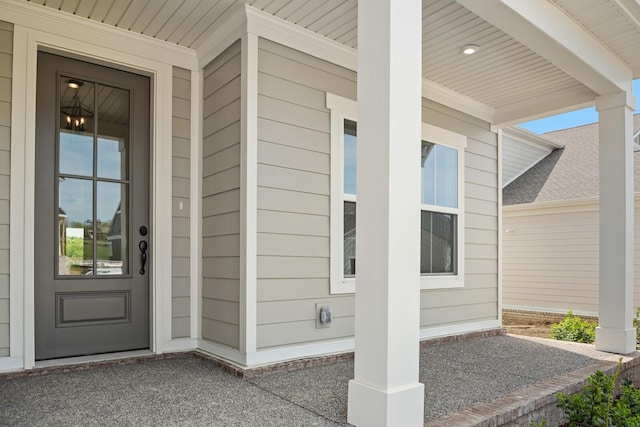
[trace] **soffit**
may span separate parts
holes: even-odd
[[[557,6],[599,41],[613,52],[632,69],[635,78],[640,78],[640,55],[638,54],[640,46],[640,12],[638,8],[639,4],[632,5],[637,0],[548,0]]]
[[[523,105],[529,103],[539,110],[547,98],[556,100],[554,106],[547,109],[565,109],[594,99],[596,94],[581,83],[530,49],[452,0],[423,0],[423,74],[424,78],[499,111],[524,111]],[[357,0],[95,0],[24,0],[183,46],[193,48],[203,42],[211,31],[224,20],[223,14],[239,3],[243,3],[355,49],[357,48]],[[631,44],[640,40],[639,28],[615,6],[619,3],[637,0],[549,0],[604,43],[626,62],[640,70],[640,56],[632,54]],[[480,45],[480,51],[474,55],[464,56],[459,52],[462,46],[470,43]],[[537,114],[543,112],[530,110],[520,115]],[[594,13],[589,6],[600,5]],[[617,25],[611,25],[609,20],[614,18]]]
[[[495,108],[503,108],[527,99],[551,96],[563,92],[572,92],[583,89],[582,84],[531,50],[452,0],[424,0],[423,5],[423,73],[425,78],[436,82],[448,88]],[[476,54],[467,56],[461,54],[461,48],[468,44],[479,45],[479,50]],[[584,88],[587,93],[592,92]]]
[[[236,4],[245,3],[253,7],[337,41],[351,47],[355,47],[357,28],[357,0],[163,0],[26,0],[28,1],[135,32],[187,47],[194,47],[219,21],[224,13]]]

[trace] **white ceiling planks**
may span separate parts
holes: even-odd
[[[640,27],[637,18],[628,15],[624,8],[623,3],[618,0],[579,0],[549,0],[563,11],[605,45],[611,49],[626,63],[634,70],[635,77],[640,77],[640,43]]]
[[[526,98],[559,97],[564,93],[583,103],[585,90],[579,82],[509,35],[465,8],[455,0],[423,0],[423,54],[422,61],[424,78],[495,109],[507,108],[511,105],[521,105]],[[217,26],[224,13],[237,4],[244,3],[352,48],[357,48],[357,0],[69,0],[22,0],[40,4],[186,47],[196,47],[205,35]],[[554,5],[631,67],[636,77],[640,77],[640,59],[638,41],[640,37],[640,23],[626,7],[631,3],[632,12],[640,14],[633,6],[636,0],[534,0]],[[461,47],[467,44],[475,44],[480,47],[479,52],[471,56],[461,55]]]

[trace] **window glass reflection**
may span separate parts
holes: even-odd
[[[421,202],[424,204],[454,208],[458,208],[458,153],[456,149],[423,141],[422,142],[421,180],[422,178],[421,193],[422,191]]]
[[[456,226],[456,215],[425,211],[421,211],[421,259],[420,268],[421,274],[432,274],[455,273],[455,258],[456,250],[455,246]]]
[[[127,258],[127,184],[107,182],[98,182],[97,187],[96,246],[96,275],[112,275],[127,274],[126,262]]]
[[[99,178],[120,179],[128,179],[127,171],[128,165],[127,160],[129,133],[129,91],[99,84],[97,88],[98,96],[98,115],[98,142],[97,165],[97,174]]]
[[[59,185],[58,221],[59,227],[58,246],[59,261],[58,270],[60,275],[78,275],[91,274],[93,267],[93,189],[91,180],[67,178],[60,178]]]
[[[344,277],[355,277],[356,271],[355,272],[356,254],[356,203],[352,202],[344,202],[344,247],[343,251],[344,257]]]
[[[357,152],[356,123],[345,119],[344,126],[344,193],[347,194],[356,195],[356,170]]]

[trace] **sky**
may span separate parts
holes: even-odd
[[[578,110],[528,122],[519,124],[519,126],[536,133],[540,134],[558,130],[570,128],[586,124],[594,123],[598,121],[598,115],[594,107]],[[633,92],[636,99],[636,109],[635,113],[640,113],[640,79],[633,81]]]

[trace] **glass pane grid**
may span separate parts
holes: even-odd
[[[58,274],[66,276],[128,275],[128,218],[129,164],[128,160],[129,120],[129,91],[62,76],[60,80],[60,130],[58,136],[58,229]]]

